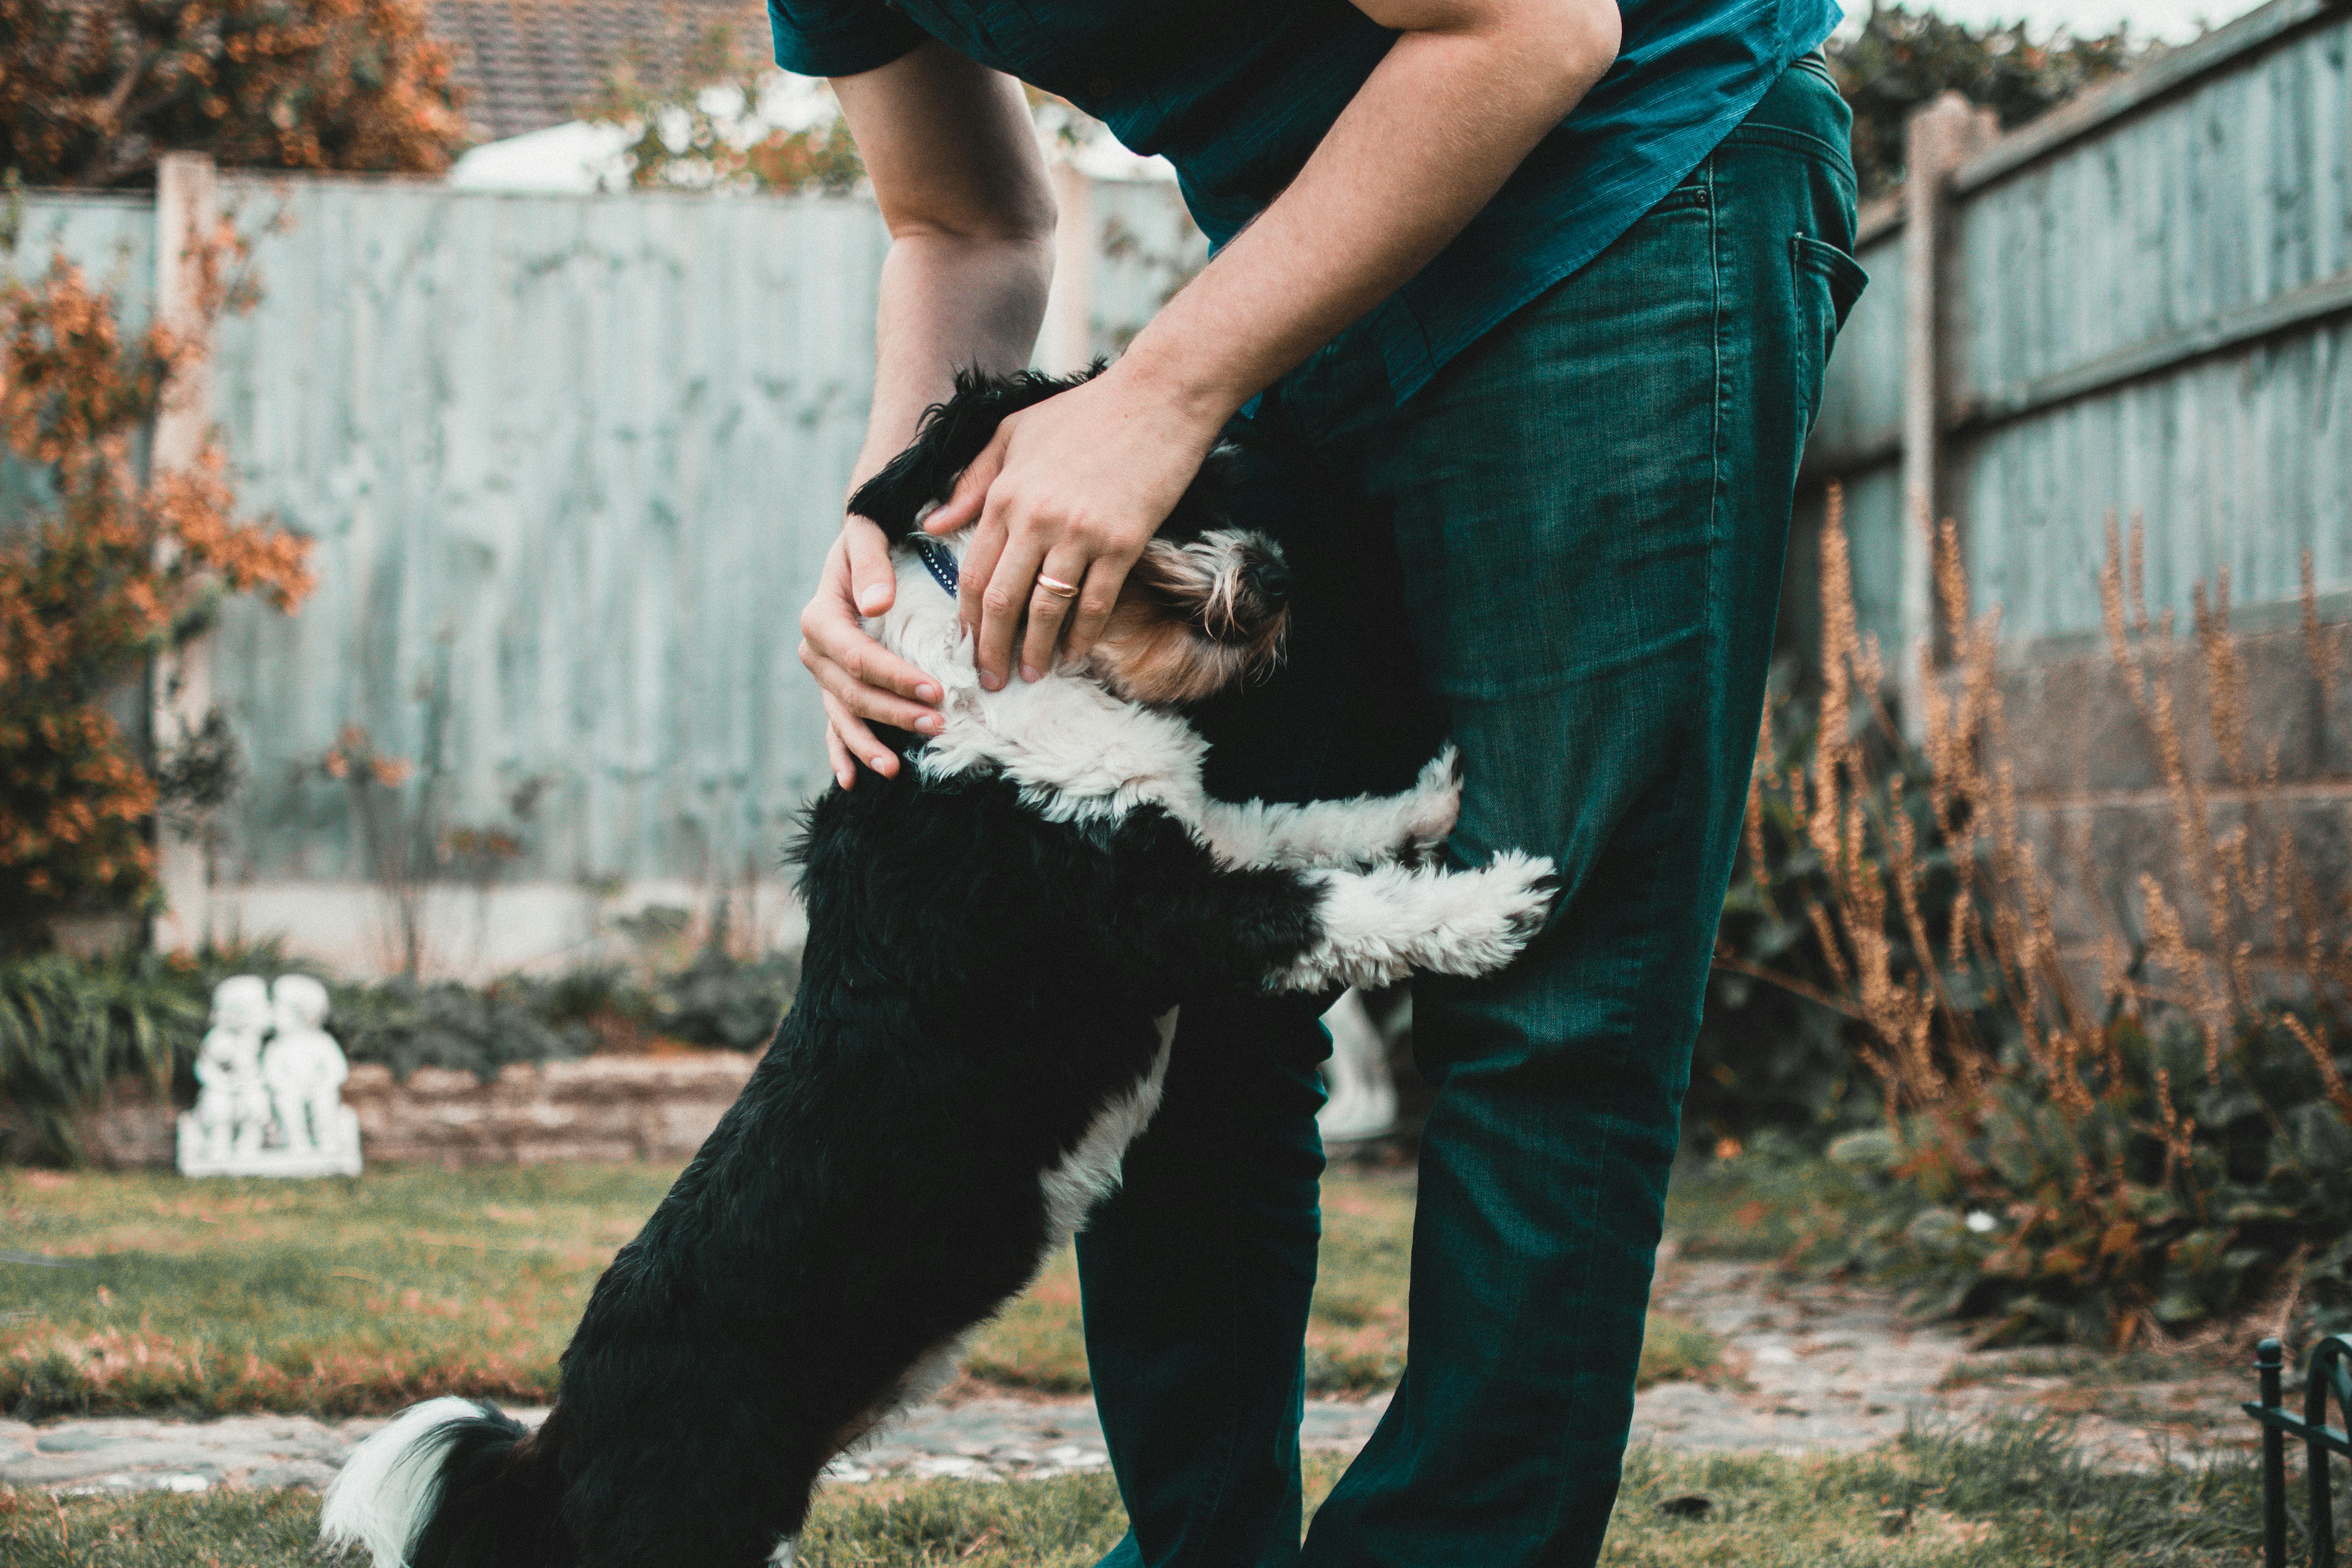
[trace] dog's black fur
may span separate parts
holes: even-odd
[[[602,1277],[563,1359],[557,1405],[537,1434],[485,1405],[437,1424],[400,1458],[439,1473],[404,1515],[415,1568],[751,1568],[802,1528],[815,1479],[833,1456],[901,1399],[911,1367],[1000,1309],[1058,1240],[1040,1176],[1067,1159],[1104,1111],[1150,1078],[1164,1042],[1154,1020],[1188,996],[1267,984],[1318,941],[1321,890],[1297,870],[1223,866],[1181,821],[1150,805],[1115,818],[1051,823],[995,773],[930,777],[913,765],[819,798],[796,850],[810,928],[798,996],[744,1090],[643,1228]],[[1041,377],[961,384],[914,447],[860,490],[855,505],[902,539],[920,507],[941,498],[1005,413],[1059,389]],[[1194,527],[1213,515],[1214,475],[1196,487]]]
[[[562,1363],[559,1403],[540,1436],[486,1414],[452,1457],[445,1500],[415,1552],[416,1568],[751,1565],[800,1528],[815,1476],[924,1352],[983,1321],[1025,1286],[1050,1238],[1038,1176],[1070,1152],[1104,1106],[1146,1077],[1161,1043],[1152,1020],[1189,993],[1258,980],[1312,940],[1314,896],[1289,872],[1219,873],[1181,824],[1147,807],[1106,832],[1045,823],[996,777],[923,782],[908,768],[822,797],[801,847],[811,932],[794,1004],[744,1091],[645,1226],[600,1281]]]
[[[992,441],[1003,419],[1099,374],[1106,365],[1099,359],[1082,375],[1066,378],[1026,371],[996,377],[968,370],[956,373],[953,397],[928,411],[920,438],[889,461],[852,495],[847,510],[877,522],[891,544],[899,544],[915,528],[928,506],[946,498],[940,487],[940,474],[960,477]],[[1224,521],[1219,494],[1231,481],[1232,452],[1222,445],[1213,450],[1158,533],[1163,539],[1192,537]]]

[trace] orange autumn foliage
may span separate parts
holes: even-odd
[[[163,150],[201,151],[225,164],[282,169],[432,173],[444,169],[466,135],[452,81],[450,48],[430,36],[428,9],[417,0],[0,0],[0,163],[29,184],[103,187],[148,182]]]
[[[154,655],[192,635],[219,595],[251,591],[289,610],[308,592],[307,542],[266,523],[237,519],[223,453],[208,445],[193,469],[143,476],[136,442],[197,348],[160,325],[126,336],[112,297],[60,256],[37,281],[0,278],[0,442],[31,474],[10,491],[0,521],[0,947],[33,942],[47,917],[78,910],[151,907],[156,896],[151,822],[158,803],[155,779],[106,708]],[[203,310],[215,313],[228,297],[211,267]]]

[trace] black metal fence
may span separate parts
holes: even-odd
[[[2260,1384],[2260,1401],[2242,1405],[2263,1426],[2265,1568],[2286,1568],[2288,1514],[2284,1446],[2289,1434],[2302,1440],[2306,1450],[2307,1533],[2311,1545],[2310,1568],[2336,1568],[2337,1558],[2334,1531],[2329,1468],[2329,1454],[2352,1458],[2352,1336],[2334,1335],[2321,1341],[2313,1351],[2307,1368],[2304,1416],[2299,1419],[2282,1406],[2283,1351],[2279,1341],[2266,1338],[2258,1344],[2255,1365]],[[2332,1392],[2345,1426],[2326,1425],[2326,1405]]]

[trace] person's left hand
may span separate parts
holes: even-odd
[[[961,567],[961,616],[976,632],[976,658],[982,687],[1000,690],[1009,678],[1021,616],[1029,616],[1018,654],[1021,678],[1034,681],[1054,666],[1055,644],[1067,626],[1066,657],[1082,658],[1104,627],[1125,576],[1192,480],[1214,441],[1223,416],[1187,411],[1180,398],[1145,395],[1114,369],[1006,418],[948,500],[923,524],[931,534],[949,534],[978,519],[978,527]]]

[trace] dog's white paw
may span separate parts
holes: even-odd
[[[1423,769],[1412,789],[1404,795],[1405,811],[1402,826],[1408,848],[1429,850],[1441,846],[1453,830],[1459,815],[1462,789],[1458,751],[1450,743]]]
[[[1475,976],[1506,966],[1541,929],[1557,889],[1552,861],[1513,850],[1501,852],[1486,867],[1454,874],[1446,879],[1455,885],[1446,917],[1427,937],[1414,956],[1417,966],[1440,973]]]
[[[1390,864],[1363,871],[1328,871],[1318,874],[1323,892],[1317,912],[1321,935],[1290,967],[1269,980],[1276,988],[1314,990],[1336,984],[1375,986],[1402,978],[1414,968],[1465,976],[1488,973],[1508,963],[1540,927],[1550,899],[1551,862],[1513,851],[1501,854],[1486,867],[1461,873]]]

